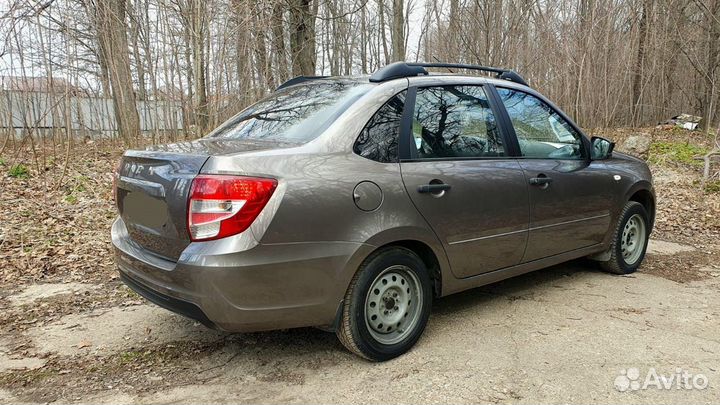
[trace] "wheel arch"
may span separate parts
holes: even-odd
[[[397,246],[409,249],[419,256],[430,272],[431,279],[433,283],[433,291],[436,298],[443,295],[443,281],[452,276],[444,249],[433,233],[423,229],[414,229],[410,232],[400,232],[396,230],[376,235],[366,242],[365,246],[370,249],[359,249],[356,253],[347,263],[342,282],[342,296],[343,298],[353,278],[360,268],[363,262],[382,249]],[[334,323],[328,328],[322,327],[327,330],[335,330],[340,321],[343,302],[341,297],[336,311]]]
[[[411,239],[406,239],[404,240],[398,240],[379,247],[373,252],[390,247],[402,247],[412,251],[422,260],[429,272],[433,285],[433,291],[436,298],[442,295],[442,270],[440,263],[436,254],[431,247],[422,241]]]
[[[656,197],[652,185],[648,182],[645,181],[636,183],[626,194],[626,201],[632,201],[640,203],[644,207],[648,214],[650,222],[650,230],[651,232],[654,225],[656,214]]]
[[[379,250],[393,246],[399,246],[411,250],[421,258],[429,270],[434,284],[434,289],[436,296],[442,295],[442,280],[451,276],[450,267],[444,248],[434,233],[430,229],[418,227],[402,227],[388,230],[374,235],[364,243],[372,248],[359,250],[353,258],[349,261],[345,276],[345,289],[364,261]]]

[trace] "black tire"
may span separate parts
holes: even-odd
[[[353,278],[347,291],[343,302],[342,315],[336,334],[343,345],[352,352],[371,361],[386,361],[405,353],[413,347],[423,333],[430,314],[433,295],[432,283],[426,267],[421,259],[411,250],[400,247],[388,247],[375,252],[365,260]],[[368,299],[382,303],[378,305],[387,305],[386,301],[382,302],[380,297],[373,299],[370,295],[370,288],[381,279],[377,277],[385,274],[393,268],[399,268],[407,272],[414,284],[418,284],[417,288],[412,291],[418,297],[422,296],[421,302],[416,302],[413,312],[411,329],[400,329],[400,323],[406,319],[401,318],[396,332],[399,339],[402,334],[402,340],[387,345],[372,335],[377,334],[368,323],[372,322],[366,318]],[[413,300],[409,292],[408,297]],[[372,293],[376,294],[375,288]]]
[[[613,235],[613,241],[610,250],[610,256],[608,260],[599,262],[602,269],[608,272],[621,275],[633,273],[639,268],[644,258],[648,244],[650,229],[650,225],[647,211],[642,204],[632,201],[628,201],[624,207],[621,213]],[[623,248],[622,241],[625,228],[632,217],[641,218],[644,228],[644,237],[641,241],[643,245],[640,246],[641,250],[636,258],[634,258],[629,264],[623,254]]]

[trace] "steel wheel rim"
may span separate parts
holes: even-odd
[[[396,265],[387,268],[377,276],[372,283],[365,300],[365,320],[367,329],[375,340],[386,345],[396,344],[406,338],[415,328],[419,321],[423,298],[418,277],[409,267],[402,265]]]
[[[642,254],[646,240],[646,231],[645,222],[639,214],[634,214],[626,222],[622,232],[621,241],[621,253],[625,262],[630,265],[636,263]]]

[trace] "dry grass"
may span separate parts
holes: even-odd
[[[63,157],[49,158],[40,170],[32,163],[33,157],[29,150],[21,150],[15,156],[0,157],[5,162],[16,161],[13,167],[23,163],[29,172],[24,176],[11,176],[9,164],[0,164],[0,286],[8,286],[43,281],[59,281],[108,279],[113,271],[109,229],[116,212],[112,200],[112,172],[122,151],[110,144],[94,143],[75,148],[68,161],[63,183],[57,186],[57,178],[64,169],[65,163]]]

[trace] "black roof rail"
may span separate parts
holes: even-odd
[[[414,66],[408,63],[402,62],[394,62],[379,69],[370,76],[370,82],[382,82],[394,79],[428,74],[427,70],[421,66]]]
[[[510,81],[527,86],[529,86],[521,75],[511,69],[507,69],[468,64],[452,63],[417,63],[395,62],[377,70],[370,78],[370,82],[381,82],[403,77],[411,77],[421,75],[428,75],[426,68],[439,68],[476,70],[495,73],[497,78]]]
[[[294,85],[313,80],[328,78],[330,76],[298,76],[293,78],[286,81],[276,88],[275,91]]]

